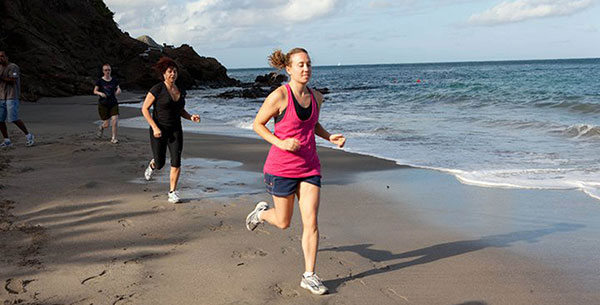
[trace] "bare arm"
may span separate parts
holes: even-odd
[[[345,138],[342,134],[331,134],[326,130],[322,126],[319,122],[318,122],[315,127],[315,134],[324,139],[336,145],[340,148],[342,148],[345,144],[346,139]]]
[[[192,121],[198,123],[201,121],[200,116],[197,114],[191,114],[184,109],[182,109],[180,115],[184,118]]]
[[[115,95],[118,95],[122,93],[122,91],[120,87],[121,86],[117,86],[117,88],[115,92]]]
[[[106,95],[102,92],[99,91],[99,87],[97,86],[95,86],[93,92],[96,95],[100,96],[104,98],[106,98]]]
[[[283,92],[282,86],[271,93],[266,99],[256,115],[253,125],[253,130],[266,141],[275,146],[283,150],[292,151],[296,151],[300,146],[300,142],[294,138],[280,139],[271,132],[266,126],[266,125],[270,119],[276,116],[281,112],[284,105],[287,105],[287,93]]]
[[[330,134],[318,121],[315,127],[315,134],[320,137],[331,142],[336,145],[341,149],[345,144],[346,138],[341,134]],[[319,107],[319,112],[320,110],[324,99],[323,95],[319,92],[315,90],[314,93],[316,99]]]
[[[153,130],[154,137],[158,138],[162,135],[160,130],[155,122],[152,117],[149,110],[155,101],[155,96],[148,92],[142,106],[142,110],[141,110],[144,117],[150,126]]]

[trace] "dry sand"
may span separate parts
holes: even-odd
[[[22,104],[21,115],[38,140],[34,147],[24,148],[24,138],[13,125],[9,128],[15,147],[0,152],[0,304],[374,304],[600,304],[598,260],[600,204],[572,192],[493,190],[461,185],[449,175],[426,170],[398,167],[393,162],[320,148],[324,180],[320,218],[321,239],[317,270],[331,291],[327,296],[313,296],[298,286],[303,269],[300,242],[301,229],[297,208],[290,228],[284,231],[261,225],[254,233],[245,230],[244,218],[258,200],[271,201],[262,188],[260,171],[269,146],[264,142],[251,139],[186,133],[181,189],[185,203],[174,205],[166,202],[167,185],[164,175],[149,183],[140,179],[150,156],[147,130],[120,128],[119,145],[95,137],[96,104],[94,97],[71,97]],[[568,203],[563,210],[584,208],[584,212],[559,214],[537,206],[543,202]],[[138,110],[121,108],[123,117],[138,115]],[[566,251],[552,250],[564,244]]]

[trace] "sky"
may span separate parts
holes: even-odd
[[[267,56],[275,49],[281,49],[285,52],[294,47],[302,47],[308,50],[314,65],[410,63],[501,60],[575,58],[600,58],[600,0],[253,0],[104,0],[121,29],[134,37],[148,35],[158,42],[177,46],[186,43],[201,55],[215,58],[229,69],[242,68],[268,67]]]

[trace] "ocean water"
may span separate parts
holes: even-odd
[[[346,151],[393,160],[399,164],[442,171],[454,175],[463,183],[487,187],[548,189],[578,189],[600,200],[600,74],[600,59],[517,61],[491,62],[343,66],[314,67],[310,87],[327,87],[330,91],[321,110],[320,123],[332,133],[343,133],[347,138]],[[256,137],[251,130],[252,121],[263,100],[234,99],[226,100],[212,97],[225,89],[191,91],[188,100],[188,110],[202,114],[203,125],[185,125],[188,130],[241,136]],[[248,82],[272,69],[228,70],[229,76]],[[319,141],[320,145],[331,146],[324,141]]]

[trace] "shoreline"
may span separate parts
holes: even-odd
[[[425,166],[421,166],[402,162],[394,159],[367,153],[345,149],[337,149],[334,147],[322,144],[317,141],[317,146],[326,149],[331,149],[340,151],[344,153],[349,153],[393,163],[399,167],[405,167],[433,171],[449,175],[453,177],[462,184],[472,186],[494,189],[525,190],[570,191],[576,191],[584,194],[595,200],[600,200],[600,195],[594,193],[593,187],[583,185],[578,187],[574,186],[570,187],[553,187],[531,186],[515,184],[510,184],[501,182],[473,180],[470,176],[471,172],[458,169],[444,168]],[[201,130],[189,129],[185,132],[203,135],[209,135],[239,138],[246,138],[254,140],[262,140],[257,137],[240,135],[242,136],[231,135],[231,132],[215,131],[208,132]],[[143,129],[146,127],[134,126],[138,123],[132,122],[126,128]],[[143,117],[134,115],[126,119],[132,119],[143,120]],[[243,132],[248,132],[248,129],[239,129]],[[140,109],[129,105],[127,108]],[[137,102],[130,102],[127,104],[134,104]],[[192,122],[187,125],[193,127]]]
[[[62,99],[45,99],[35,104],[22,104],[21,115],[39,142],[26,150],[14,126],[8,126],[16,147],[0,155],[6,167],[0,171],[2,203],[2,252],[7,254],[0,262],[0,281],[17,293],[0,288],[0,300],[60,304],[194,304],[199,300],[207,304],[294,304],[298,303],[387,304],[590,304],[598,302],[598,269],[593,259],[598,251],[599,205],[571,191],[547,191],[480,188],[461,184],[453,176],[429,170],[397,166],[395,162],[319,147],[324,175],[320,221],[321,239],[317,271],[333,293],[317,298],[297,286],[303,263],[299,239],[301,230],[297,207],[289,230],[284,231],[261,225],[256,232],[247,232],[242,222],[257,200],[273,201],[264,193],[218,197],[187,196],[183,189],[184,205],[167,204],[165,183],[130,183],[141,176],[150,156],[146,130],[121,128],[118,146],[94,138],[94,124],[97,117],[94,97],[77,97]],[[240,162],[231,166],[221,163],[191,164],[213,172],[215,182],[233,176],[233,182],[262,189],[260,171],[269,146],[263,140],[185,133],[184,161],[199,158]],[[227,170],[253,171],[256,180]],[[122,106],[122,117],[140,113]],[[190,176],[195,168],[183,168],[182,179]]]

